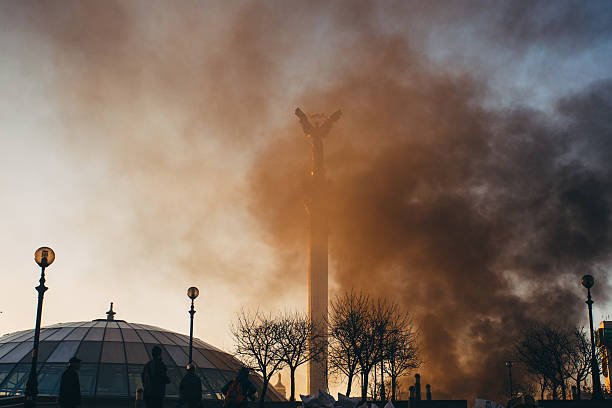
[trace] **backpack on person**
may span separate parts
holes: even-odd
[[[236,404],[240,404],[244,401],[245,395],[244,397],[244,392],[242,384],[236,379],[232,381],[232,382],[228,388],[226,393],[225,398],[226,403]]]

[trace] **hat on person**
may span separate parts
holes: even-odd
[[[70,364],[77,363],[81,363],[79,362],[83,361],[75,356],[71,358],[70,358],[69,362]]]

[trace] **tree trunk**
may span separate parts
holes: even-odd
[[[266,394],[268,386],[269,380],[269,379],[264,376],[263,378],[263,382],[262,391],[260,397],[259,404],[259,408],[264,408],[264,398]]]
[[[363,370],[361,375],[362,379],[362,388],[361,397],[362,401],[366,401],[367,399],[367,395],[368,377],[369,373],[363,372]]]
[[[350,396],[352,385],[353,375],[351,372],[348,377],[348,382],[346,394],[347,397],[351,397]]]
[[[296,367],[290,367],[290,374],[291,388],[291,392],[289,401],[294,402],[295,400],[295,371]]]
[[[374,401],[378,400],[377,399],[377,389],[378,391],[377,382],[377,368],[375,363],[374,365],[374,376],[373,391],[372,396]]]
[[[565,380],[562,380],[561,383],[561,385],[562,399],[565,400],[567,399],[566,389],[566,385]]]
[[[581,391],[580,387],[581,383],[580,378],[576,383],[576,396],[579,401],[581,398]]]
[[[383,362],[381,362],[381,393],[380,391],[381,398],[381,402],[383,402],[384,401],[386,397],[385,393],[386,393],[384,381],[384,377]]]
[[[396,399],[396,377],[392,375],[391,378],[391,388],[392,386],[391,393],[391,399],[394,403]]]

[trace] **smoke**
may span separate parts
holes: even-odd
[[[383,60],[331,91],[305,98],[304,106],[317,106],[316,100],[347,107],[342,122],[327,140],[329,186],[330,258],[335,270],[334,278],[341,288],[357,287],[398,300],[419,318],[428,381],[435,383],[439,396],[480,395],[503,396],[503,360],[510,358],[510,347],[523,325],[533,320],[579,323],[584,317],[583,293],[577,285],[583,273],[594,273],[602,284],[596,296],[604,302],[608,285],[602,272],[610,263],[612,193],[610,159],[611,145],[596,134],[577,131],[590,124],[590,111],[579,112],[580,100],[600,97],[612,89],[612,83],[602,83],[580,95],[566,99],[557,114],[563,118],[563,126],[534,111],[499,113],[479,109],[472,83],[466,80],[458,82],[432,77],[425,78],[426,86],[379,77],[389,61]],[[308,147],[294,136],[293,144],[303,144],[301,153],[283,143],[270,148],[253,175],[254,210],[281,248],[305,248],[306,217],[299,212],[305,192],[294,180]],[[591,161],[592,155],[575,154],[576,149],[590,139],[600,145],[596,150],[603,156],[598,164]],[[612,101],[609,97],[597,109],[610,112]],[[561,111],[572,111],[572,118]]]
[[[610,120],[612,82],[603,81],[560,100],[549,114],[517,105],[503,111],[484,107],[489,85],[480,78],[469,75],[448,76],[411,51],[410,45],[398,35],[377,36],[367,31],[359,39],[359,55],[350,57],[344,77],[324,89],[305,93],[298,102],[302,108],[315,112],[344,108],[344,116],[326,141],[331,264],[339,290],[358,288],[399,301],[416,316],[421,333],[425,364],[424,381],[433,383],[438,398],[486,396],[503,400],[505,370],[503,361],[511,357],[511,347],[522,327],[534,321],[579,324],[584,320],[583,292],[577,282],[587,272],[599,277],[598,299],[605,301],[609,283],[604,278],[611,259],[612,202]],[[272,145],[262,153],[252,173],[252,213],[260,220],[271,242],[286,254],[305,250],[307,220],[300,207],[308,191],[307,182],[296,183],[298,174],[305,178],[308,146],[297,125],[287,128],[287,138]],[[549,38],[544,38],[535,28],[523,27],[516,40],[521,45],[534,35],[543,42],[551,42],[564,23],[542,26]],[[511,14],[506,18],[530,26],[530,19]],[[290,261],[286,268],[288,274],[300,273]],[[560,14],[569,19],[570,7]]]
[[[291,39],[280,34],[292,23],[283,18],[287,5],[276,8],[248,3],[229,8],[222,2],[209,2],[205,8],[198,2],[182,1],[168,7],[164,2],[70,1],[60,6],[38,2],[2,3],[0,17],[6,34],[4,46],[12,47],[8,55],[26,67],[28,76],[42,79],[63,130],[52,139],[74,172],[88,178],[87,183],[98,191],[71,220],[102,241],[125,240],[124,244],[111,250],[114,259],[107,265],[107,269],[125,279],[123,272],[130,263],[133,270],[155,270],[156,282],[177,282],[177,276],[192,278],[203,275],[217,284],[230,284],[247,299],[254,285],[266,292],[269,283],[259,278],[260,270],[270,266],[265,249],[258,245],[249,215],[244,208],[244,176],[254,151],[263,143],[273,123],[270,118],[285,91],[278,83],[283,65],[293,55]],[[244,256],[249,252],[264,254],[258,258]],[[296,21],[292,29],[301,30],[303,25]],[[277,55],[284,55],[283,64],[277,60]],[[158,260],[154,265],[148,263],[154,256]],[[141,259],[139,265],[129,259]]]
[[[271,303],[290,287],[305,288],[307,221],[303,206],[308,191],[309,145],[291,113],[297,105],[309,112],[345,112],[326,141],[332,283],[394,298],[415,314],[422,336],[425,364],[422,381],[431,382],[436,397],[503,396],[504,360],[521,326],[532,320],[581,321],[585,312],[578,280],[586,271],[595,274],[597,302],[603,302],[609,289],[604,277],[610,261],[612,83],[604,80],[567,95],[562,93],[585,82],[555,83],[555,106],[537,111],[532,104],[497,103],[499,89],[514,89],[516,77],[498,78],[530,64],[533,56],[550,61],[542,81],[556,73],[557,62],[573,73],[573,63],[609,41],[611,8],[607,2],[511,2],[505,3],[450,1],[435,7],[426,1],[267,2],[182,2],[139,1],[7,2],[0,4],[1,44],[9,57],[27,68],[21,80],[43,78],[63,128],[56,141],[77,173],[83,172],[94,191],[74,223],[104,243],[105,268],[126,281],[123,270],[150,271],[165,284],[204,276],[232,288],[233,299]],[[584,78],[596,77],[591,64],[581,64]],[[258,259],[272,247],[273,260]]]

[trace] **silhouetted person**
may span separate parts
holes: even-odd
[[[165,389],[170,380],[168,376],[166,367],[161,358],[161,350],[159,346],[153,346],[152,353],[153,358],[145,365],[141,376],[144,388],[144,399],[147,408],[161,408],[163,405],[163,399],[165,395]]]
[[[236,378],[227,383],[221,390],[225,398],[224,403],[224,407],[229,408],[242,408],[247,406],[248,399],[253,400],[256,389],[253,384],[249,381],[248,377],[249,369],[243,366],[240,370]]]
[[[179,390],[180,401],[181,405],[187,408],[200,408],[202,400],[202,384],[200,378],[196,375],[195,365],[188,365],[186,374],[182,379],[180,383]]]
[[[78,371],[80,368],[80,364],[81,360],[73,356],[69,361],[69,365],[62,375],[60,384],[59,399],[59,405],[63,408],[71,408],[79,406],[81,402],[80,382],[79,381]]]

